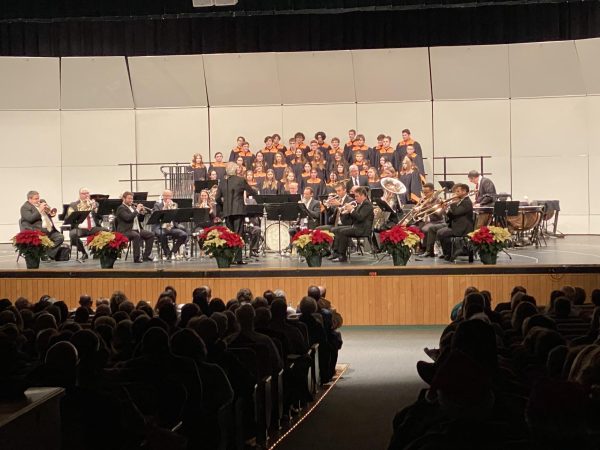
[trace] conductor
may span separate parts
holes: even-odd
[[[227,227],[232,231],[242,236],[245,213],[244,192],[251,196],[257,194],[250,186],[244,178],[236,175],[237,165],[235,162],[228,162],[225,168],[226,177],[218,186],[215,197],[215,201],[220,208]],[[242,252],[240,248],[234,257],[234,262],[238,264],[248,264],[242,260]]]

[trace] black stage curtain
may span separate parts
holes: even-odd
[[[4,20],[0,22],[0,56],[68,56],[145,55],[285,51],[319,51],[326,50],[492,44],[556,40],[579,39],[600,36],[600,1],[573,3],[548,3],[458,8],[347,12],[338,14],[262,14],[251,16],[232,17],[228,14],[159,18],[146,16],[78,19],[79,18]]]

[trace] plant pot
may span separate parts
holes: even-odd
[[[406,266],[410,256],[406,257],[406,255],[399,253],[392,253],[392,258],[394,267],[395,266]]]
[[[101,257],[100,255],[100,262],[101,268],[106,269],[112,269],[116,260],[116,258],[111,256],[106,255],[102,255]]]
[[[40,264],[40,260],[41,258],[40,256],[30,255],[24,255],[24,257],[26,264],[27,269],[38,269]]]
[[[215,259],[217,263],[218,268],[227,268],[231,267],[232,259],[226,256],[215,256]]]
[[[486,265],[495,265],[497,261],[497,252],[481,252],[480,250],[479,254],[481,262]]]
[[[318,254],[307,256],[306,260],[308,267],[321,267],[322,263],[322,256]]]

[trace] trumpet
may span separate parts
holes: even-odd
[[[57,213],[57,209],[56,208],[52,208],[47,204],[45,200],[41,199],[36,205],[36,206],[39,210],[39,207],[43,204],[45,204],[44,210],[40,211],[51,217],[55,217]]]
[[[152,211],[152,209],[148,207],[147,207],[141,203],[132,203],[132,206],[137,209],[141,204],[142,208],[143,206],[144,212]]]
[[[341,211],[340,214],[342,214],[342,215],[351,213],[357,206],[358,205],[356,201],[352,201],[348,203],[347,203],[340,207]],[[353,207],[350,209],[345,209],[349,206]]]
[[[332,205],[328,204],[333,200],[335,200],[339,201],[340,199],[339,195],[338,195],[334,193],[330,193],[327,199],[323,201],[323,203],[326,207],[330,207]]]

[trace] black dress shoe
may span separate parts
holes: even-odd
[[[83,252],[80,259],[80,260],[84,261],[82,260],[87,260],[89,257],[87,253],[85,252]]]
[[[326,258],[329,260],[333,260],[337,258],[340,258],[338,257],[340,256],[335,253],[332,254]]]
[[[136,259],[138,260],[134,260],[134,263],[143,263],[143,260],[141,259]]]
[[[151,256],[147,256],[149,257],[143,257],[143,261],[146,262],[154,262],[154,258]]]
[[[422,255],[425,257],[434,258],[435,256],[436,255],[432,252],[427,252]]]
[[[234,262],[234,264],[241,265],[246,265],[249,263],[245,261],[236,261],[238,262]]]

